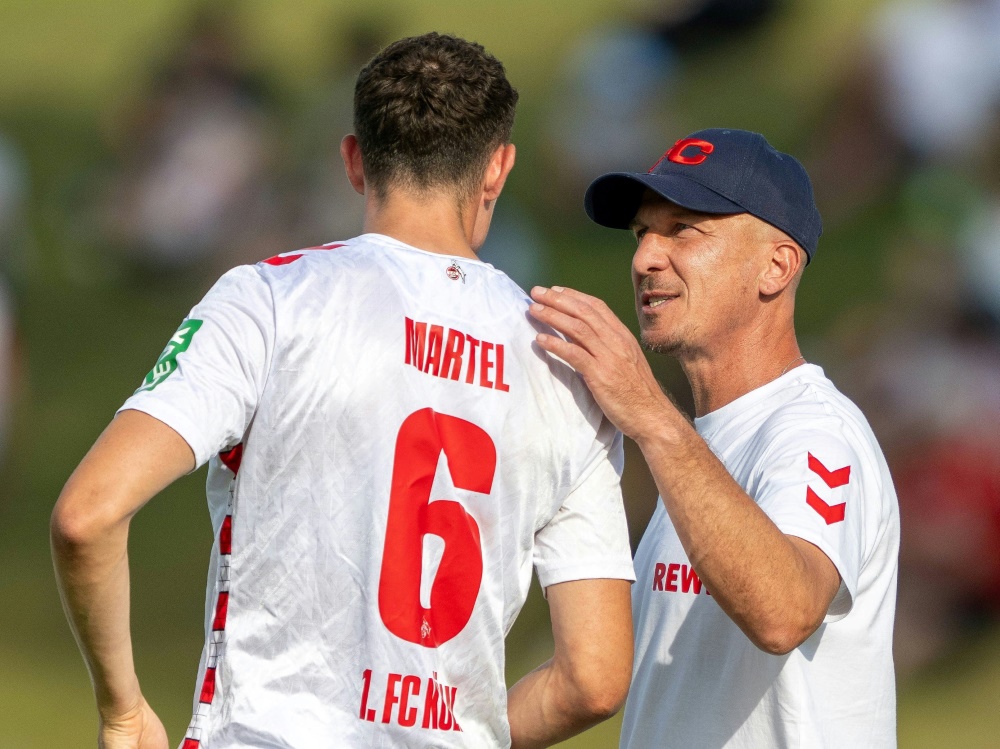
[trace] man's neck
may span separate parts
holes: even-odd
[[[382,234],[414,247],[430,252],[475,259],[476,255],[471,245],[475,218],[473,206],[462,207],[453,193],[432,191],[418,192],[394,190],[382,197],[370,196],[366,203],[364,232]]]
[[[804,363],[792,327],[788,324],[781,333],[744,337],[742,341],[716,342],[708,349],[688,354],[681,354],[677,357],[691,386],[695,404],[696,416],[702,416],[719,409],[746,394],[776,379],[783,374]]]

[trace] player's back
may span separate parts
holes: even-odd
[[[293,253],[232,271],[190,316],[227,317],[211,308],[211,297],[233,296],[259,320],[262,350],[249,358],[258,397],[243,437],[210,464],[209,501],[218,541],[210,576],[206,622],[207,638],[189,741],[191,747],[507,746],[503,639],[526,597],[534,560],[544,585],[583,577],[631,575],[618,483],[621,461],[620,438],[599,411],[575,372],[545,356],[533,343],[538,325],[526,315],[528,299],[504,274],[481,262],[423,252],[381,235],[366,235],[341,244]]]

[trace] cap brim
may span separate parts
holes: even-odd
[[[667,200],[689,210],[713,214],[729,214],[746,212],[745,208],[692,179],[676,174],[621,173],[609,173],[595,180],[588,189],[585,196],[585,209],[590,218],[597,223],[610,228],[629,229],[641,203],[645,190],[649,189]]]

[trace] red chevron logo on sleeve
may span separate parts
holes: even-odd
[[[846,513],[846,503],[842,503],[834,505],[828,504],[823,500],[813,491],[811,487],[807,487],[807,495],[806,500],[808,505],[818,513],[825,521],[827,525],[843,521]]]
[[[832,471],[828,469],[814,456],[808,452],[808,463],[809,469],[818,475],[826,484],[831,489],[846,485],[849,481],[851,466],[849,465]]]
[[[812,488],[807,486],[806,503],[821,516],[828,525],[843,521],[846,513],[846,502],[832,505],[823,500]],[[830,489],[834,489],[849,484],[851,465],[830,471],[812,454],[808,452],[808,465],[810,470],[818,475]]]

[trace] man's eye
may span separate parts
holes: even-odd
[[[674,233],[676,234],[688,229],[694,228],[692,226],[684,223],[679,222],[674,225]]]
[[[647,228],[635,228],[634,231],[634,235],[637,241],[641,240],[647,232]]]

